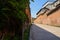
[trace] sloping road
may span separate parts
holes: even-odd
[[[49,26],[37,24],[32,24],[30,31],[30,36],[29,40],[60,40],[60,28],[58,26],[57,28]]]

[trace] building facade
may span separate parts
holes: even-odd
[[[48,4],[44,7],[37,13],[37,17],[35,21],[33,22],[38,23],[44,24],[53,25],[60,26],[60,0],[58,0],[52,3]]]

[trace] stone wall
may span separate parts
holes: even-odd
[[[60,9],[58,9],[58,10],[54,12],[48,16],[47,17],[47,13],[46,13],[43,15],[41,15],[35,19],[37,20],[34,21],[34,23],[38,23],[51,25],[60,26]]]
[[[47,17],[49,18],[51,22],[49,23],[52,25],[60,25],[60,9],[56,11],[52,14]]]

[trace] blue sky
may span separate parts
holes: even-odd
[[[43,4],[47,2],[48,0],[33,0],[35,1],[33,2],[30,0],[30,5],[31,15],[32,17],[36,17],[36,13],[42,8]],[[49,0],[50,1],[55,1],[53,0]]]

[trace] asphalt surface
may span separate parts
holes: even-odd
[[[29,40],[60,40],[60,37],[59,36],[57,36],[57,34],[55,35],[54,32],[53,32],[54,30],[50,31],[49,30],[51,30],[51,29],[49,29],[50,26],[48,27],[47,25],[46,27],[43,26],[38,24],[32,24],[31,28],[30,28],[30,37],[29,37]],[[55,30],[57,30],[55,29]],[[58,34],[58,35],[60,35]],[[54,28],[54,27],[53,27]],[[59,31],[60,32],[60,31]]]

